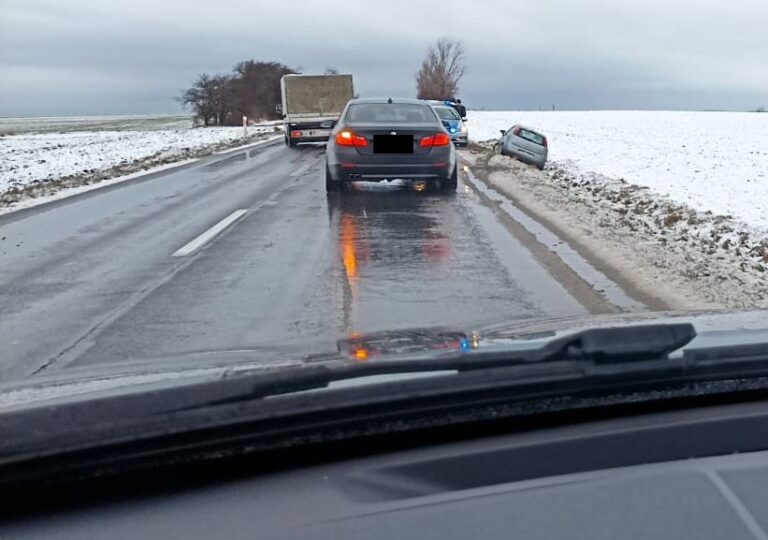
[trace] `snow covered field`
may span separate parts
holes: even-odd
[[[189,115],[169,115],[124,115],[102,116],[95,115],[87,116],[41,117],[0,117],[0,134],[8,135],[12,134],[54,132],[89,131],[98,131],[180,129],[185,129],[193,127],[193,118]]]
[[[535,128],[547,135],[549,142],[549,159],[561,168],[577,176],[590,177],[591,173],[649,188],[655,194],[687,205],[697,210],[731,217],[768,232],[768,114],[727,112],[605,111],[469,111],[469,137],[476,142],[500,137],[499,131],[518,123]]]
[[[74,176],[104,175],[108,171],[120,168],[108,177],[131,172],[146,165],[155,165],[193,157],[199,152],[247,142],[255,136],[273,131],[273,126],[249,127],[247,137],[242,128],[217,127],[192,129],[120,131],[78,131],[62,133],[33,133],[0,137],[0,195],[11,190],[18,191],[35,184],[40,184]]]

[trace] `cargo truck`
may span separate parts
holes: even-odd
[[[352,75],[314,75],[293,74],[283,76],[281,80],[281,89],[282,101],[279,111],[283,116],[285,133],[285,144],[290,147],[307,142],[323,142],[327,141],[334,126],[348,101],[353,98],[354,94]]]

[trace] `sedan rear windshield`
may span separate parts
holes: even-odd
[[[532,131],[522,128],[520,131],[519,136],[529,141],[539,145],[544,145],[546,140],[544,136]]]
[[[348,122],[371,123],[386,123],[390,122],[403,123],[435,123],[436,119],[435,114],[430,106],[414,104],[361,103],[350,105],[345,118]]]
[[[460,120],[460,116],[453,108],[447,107],[435,107],[435,110],[440,118],[444,120]]]

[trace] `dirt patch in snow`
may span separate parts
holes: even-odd
[[[552,164],[542,171],[497,154],[482,145],[473,145],[465,155],[476,175],[528,213],[549,227],[617,283],[628,282],[646,296],[656,298],[672,309],[768,307],[768,231],[755,228],[731,218],[698,211],[652,193],[649,189],[595,174],[575,174]]]

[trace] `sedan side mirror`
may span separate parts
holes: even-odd
[[[502,136],[506,134],[506,130],[502,130],[504,129],[500,130],[500,132]]]
[[[323,129],[331,129],[335,127],[336,123],[336,121],[332,120],[327,120],[320,123],[320,127]]]

